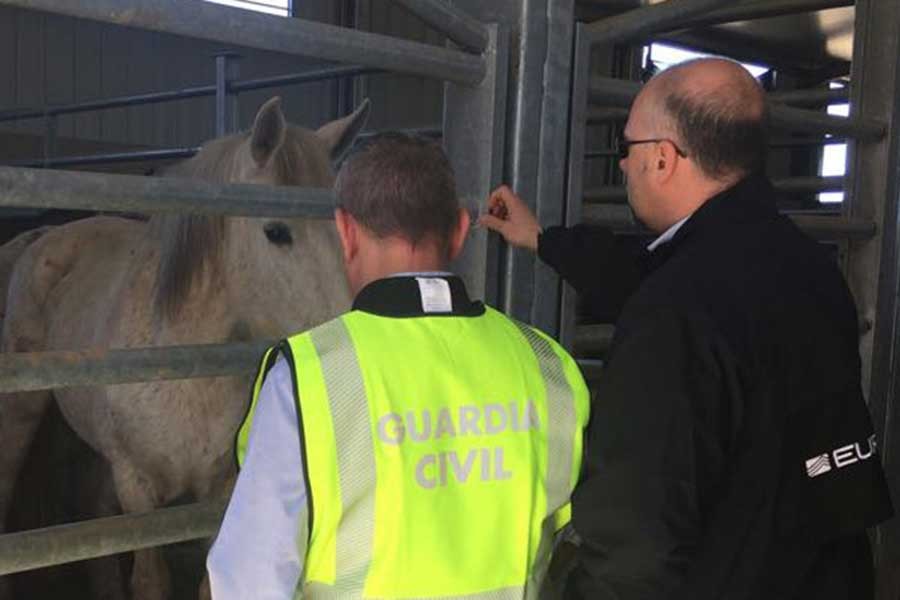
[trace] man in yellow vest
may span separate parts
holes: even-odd
[[[382,134],[358,146],[345,161],[336,181],[336,224],[343,251],[347,278],[355,297],[352,311],[308,332],[287,338],[264,356],[248,414],[236,441],[241,471],[218,537],[207,561],[213,600],[313,598],[430,598],[505,599],[538,598],[557,531],[568,521],[568,504],[581,464],[583,430],[589,415],[588,391],[573,359],[545,335],[469,298],[462,280],[446,271],[446,264],[460,253],[469,225],[468,213],[459,206],[451,167],[441,148],[433,142],[401,134]]]

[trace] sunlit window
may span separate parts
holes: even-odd
[[[649,66],[649,60],[657,69],[662,70],[679,63],[711,55],[661,43],[653,43],[652,45],[644,48],[644,63]],[[751,63],[741,63],[754,77],[758,77],[770,70],[768,67]]]
[[[283,16],[289,16],[291,13],[291,4],[292,0],[205,0],[210,2],[274,15]]]
[[[847,144],[843,143],[831,143],[824,146],[822,153],[822,158],[820,166],[820,176],[844,176],[846,171]],[[844,192],[824,192],[819,194],[818,198],[821,203],[841,203],[844,198]],[[849,115],[849,103],[844,103],[829,105],[827,109],[828,114],[846,117]],[[831,83],[830,89],[841,89],[843,84]]]

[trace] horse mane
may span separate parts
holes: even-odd
[[[160,246],[160,251],[156,293],[156,306],[166,318],[173,319],[187,300],[193,288],[202,281],[204,276],[215,277],[225,235],[225,217],[180,214],[167,215],[154,219]],[[208,142],[196,156],[160,171],[160,176],[189,178],[215,183],[224,183],[231,180],[235,166],[234,156],[247,135],[239,134]]]

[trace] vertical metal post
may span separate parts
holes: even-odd
[[[900,197],[900,53],[896,26],[900,19],[900,0],[858,0],[855,7],[856,17],[851,82],[851,116],[877,118],[889,124],[884,140],[851,142],[848,166],[848,190],[844,210],[845,216],[873,220],[878,226],[878,234],[871,240],[850,242],[846,256],[847,277],[856,300],[862,322],[861,350],[864,387],[880,444],[882,458],[895,501],[900,500],[900,420],[900,336],[900,306],[897,301],[900,280],[898,248],[898,201]],[[876,599],[895,600],[900,594],[900,519],[896,518],[878,529],[876,555],[878,574]]]
[[[46,167],[48,162],[57,154],[58,128],[58,117],[53,114],[46,114],[44,119],[45,125],[45,133],[43,143],[43,152],[44,166]]]
[[[543,225],[557,225],[564,222],[565,167],[569,128],[569,112],[574,26],[574,0],[525,0],[522,6],[520,55],[517,62],[518,71],[512,78],[516,85],[514,92],[513,125],[508,152],[509,183],[528,202]],[[532,324],[553,335],[558,334],[559,277],[530,252],[504,247],[502,266],[502,307],[508,314]]]
[[[231,83],[238,78],[238,66],[237,62],[240,57],[237,53],[226,51],[216,55],[216,64],[215,129],[216,137],[221,137],[239,130],[238,118],[237,95],[231,88]]]
[[[565,225],[570,226],[581,221],[584,184],[584,161],[588,103],[591,71],[591,43],[583,24],[577,24],[575,34],[575,45],[571,104],[565,213]],[[559,339],[561,344],[570,351],[574,348],[576,317],[576,293],[572,287],[563,282],[560,301]]]
[[[445,83],[443,128],[444,132],[444,145],[457,174],[457,192],[472,218],[476,218],[490,191],[501,182],[503,178],[509,50],[509,30],[503,25],[490,25],[490,43],[485,53],[487,75],[477,87]],[[488,303],[495,304],[498,298],[497,242],[493,241],[489,249],[487,231],[473,228],[461,256],[453,267],[464,278],[472,296],[484,298]]]

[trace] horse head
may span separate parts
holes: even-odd
[[[305,219],[182,216],[165,218],[161,223],[161,256],[156,299],[164,317],[171,321],[203,313],[205,303],[225,302],[235,337],[281,337],[328,320],[349,308],[350,297],[343,271],[342,256],[333,224],[329,221]],[[207,142],[196,156],[176,166],[168,174],[216,182],[253,183],[281,186],[331,187],[334,179],[333,164],[345,153],[363,127],[369,114],[369,103],[365,100],[353,114],[325,125],[314,131],[286,123],[278,97],[261,106],[250,131]]]

